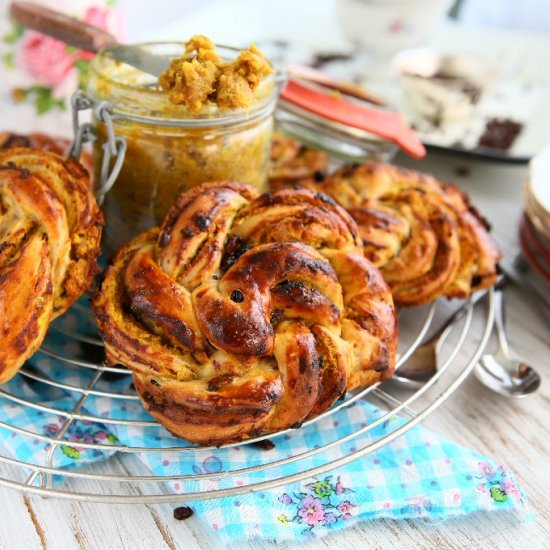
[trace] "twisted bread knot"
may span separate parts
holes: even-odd
[[[464,298],[473,291],[490,286],[495,283],[500,252],[488,232],[486,223],[471,205],[466,195],[455,186],[443,185],[429,175],[381,163],[367,163],[359,166],[345,166],[321,182],[311,180],[303,182],[303,186],[335,196],[357,222],[363,245],[365,256],[378,267],[391,288],[395,302],[402,305],[420,305],[442,296]]]
[[[41,343],[51,320],[61,314],[88,289],[97,270],[97,259],[103,219],[90,189],[88,173],[73,159],[66,160],[50,152],[23,148],[13,148],[0,152],[0,384],[9,380]]]
[[[19,147],[39,149],[51,152],[61,156],[67,156],[71,145],[71,140],[66,138],[39,133],[22,134],[18,134],[11,132],[0,132],[0,150]],[[81,152],[80,163],[90,172],[92,172],[92,158],[89,151],[83,149]]]
[[[377,270],[363,258],[357,239],[355,222],[328,196],[306,190],[285,190],[257,197],[255,191],[244,184],[228,183],[205,184],[180,196],[161,227],[146,232],[118,252],[93,303],[109,361],[122,363],[133,370],[136,389],[149,412],[176,435],[195,442],[220,444],[294,426],[328,408],[344,391],[388,377],[393,370],[397,335],[396,319],[390,292]]]
[[[271,151],[271,166],[269,178],[269,185],[272,190],[276,190],[283,187],[307,178],[323,177],[330,163],[330,158],[327,153],[314,149],[308,147],[279,133],[274,133]]]

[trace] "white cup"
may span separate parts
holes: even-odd
[[[344,34],[356,45],[367,50],[372,56],[389,58],[400,50],[423,44],[430,36],[437,23],[450,7],[452,0],[336,0],[336,11]]]

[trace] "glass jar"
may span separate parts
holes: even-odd
[[[109,254],[142,231],[159,224],[178,195],[196,185],[209,181],[232,180],[250,184],[264,192],[267,181],[273,126],[273,115],[278,94],[274,75],[265,78],[255,91],[255,99],[250,107],[231,111],[220,111],[216,105],[209,105],[198,114],[193,114],[183,107],[169,102],[167,93],[160,89],[154,77],[111,58],[106,51],[96,56],[89,68],[88,94],[96,102],[107,101],[112,108],[112,117],[115,134],[126,138],[127,150],[123,165],[114,185],[105,197],[103,208],[107,223],[104,240],[104,250]],[[166,57],[168,67],[170,59],[180,57],[184,50],[184,43],[152,43],[143,45],[149,52]],[[101,145],[106,139],[106,127],[95,117],[93,121],[97,138],[94,148],[95,173],[100,174],[103,151]],[[235,58],[240,50],[226,47],[217,47],[218,52],[226,61]]]
[[[312,148],[322,150],[330,154],[336,160],[358,163],[368,161],[375,161],[388,162],[398,152],[398,147],[390,141],[372,133],[331,120],[287,100],[283,95],[279,100],[276,115],[276,123],[279,130],[288,136]],[[358,100],[338,90],[338,96],[344,100],[354,103],[365,103],[369,106],[374,107],[367,102]],[[326,93],[327,89],[306,81],[307,86]],[[382,109],[379,105],[374,108]]]

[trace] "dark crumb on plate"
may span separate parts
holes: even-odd
[[[466,177],[470,176],[470,168],[466,166],[462,165],[455,167],[454,171],[457,176]]]
[[[258,448],[262,450],[271,450],[275,448],[275,444],[271,441],[267,439],[260,441],[251,444],[251,446]]]
[[[478,147],[486,147],[505,151],[509,149],[523,128],[522,124],[511,119],[493,118],[488,120],[485,129],[478,142]]]
[[[194,513],[191,507],[183,506],[181,507],[175,508],[173,513],[174,517],[174,519],[179,520],[183,520],[187,519],[193,515]]]
[[[348,53],[317,53],[313,58],[309,64],[312,67],[316,69],[321,69],[326,65],[333,62],[338,61],[348,61],[352,59],[352,55]]]

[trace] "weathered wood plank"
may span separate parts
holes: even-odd
[[[45,541],[43,531],[38,518],[29,502],[27,497],[20,493],[1,488],[0,493],[0,549],[41,549],[45,548]],[[18,474],[14,468],[0,463],[0,476],[11,479]]]

